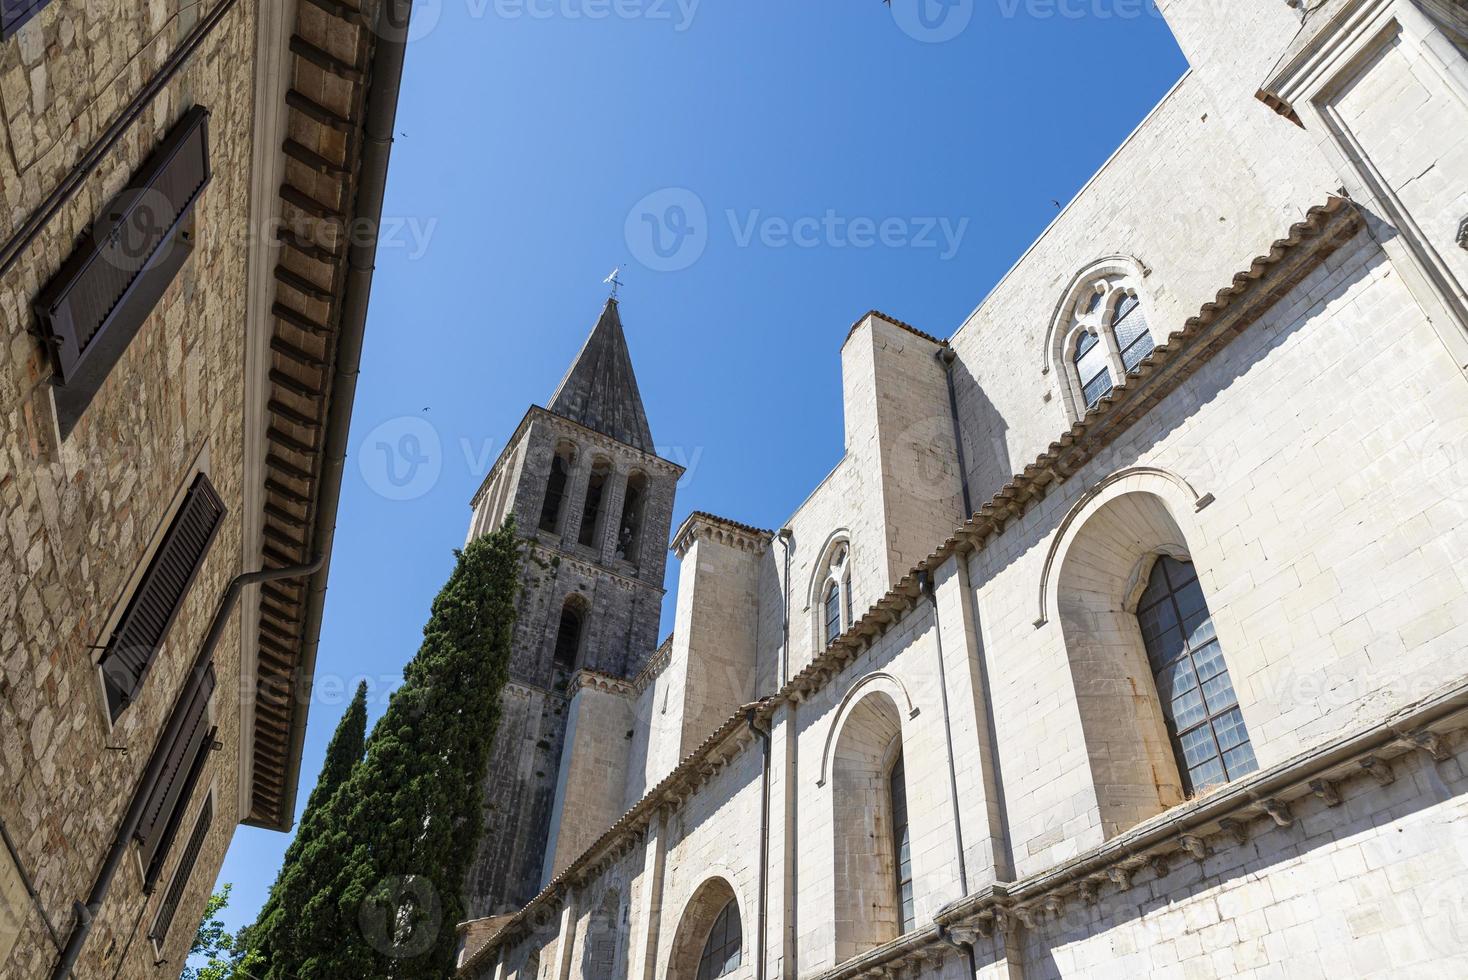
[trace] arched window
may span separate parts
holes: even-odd
[[[629,476],[624,497],[620,526],[618,536],[617,557],[636,564],[638,557],[647,490],[647,478],[642,472],[635,472]]]
[[[1163,554],[1156,560],[1137,608],[1137,617],[1186,792],[1196,794],[1256,770],[1258,766],[1203,592],[1192,563]]]
[[[840,720],[831,755],[830,801],[833,837],[835,960],[841,963],[910,932],[914,922],[914,871],[910,846],[908,795],[902,749],[902,716],[893,697],[886,690],[874,690],[857,700]]]
[[[817,605],[818,615],[815,627],[818,647],[830,646],[854,622],[851,565],[848,544],[844,539],[838,539],[828,546],[825,558],[817,573],[818,591],[813,587],[812,602]]]
[[[824,603],[825,617],[825,637],[828,645],[836,639],[842,632],[842,611],[841,588],[835,581],[829,585]]]
[[[582,511],[582,518],[578,538],[580,545],[594,548],[598,543],[606,484],[610,474],[610,465],[605,459],[597,459],[594,464],[588,483]]]
[[[563,606],[560,617],[553,654],[553,664],[556,680],[556,686],[560,686],[576,668],[584,629],[584,617],[582,605],[572,596]]]
[[[907,934],[915,925],[910,837],[905,781],[905,768],[900,748],[888,777],[889,802],[892,818],[893,842],[896,871],[896,884],[899,934]]]
[[[571,470],[574,462],[574,449],[568,443],[561,443],[556,450],[547,479],[546,490],[539,522],[539,529],[554,533],[559,530],[562,512]]]
[[[1148,323],[1139,301],[1135,295],[1127,293],[1119,300],[1111,320],[1111,327],[1114,333],[1125,371],[1131,372],[1155,347]]]
[[[1079,418],[1098,403],[1152,352],[1155,347],[1138,289],[1145,272],[1140,263],[1121,255],[1097,262],[1077,276],[1056,311],[1046,348],[1046,372],[1055,369],[1072,418]]]
[[[1096,335],[1083,329],[1077,336],[1073,358],[1085,405],[1089,409],[1114,388],[1108,365],[1106,348]]]
[[[736,901],[731,899],[719,913],[704,944],[697,971],[696,980],[716,980],[731,973],[742,964],[742,926]]]

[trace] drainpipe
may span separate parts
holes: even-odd
[[[944,368],[949,401],[950,414],[962,492],[963,508],[963,520],[968,520],[974,512],[972,503],[961,428],[959,418],[956,389],[953,376],[953,366],[958,358],[952,347],[944,346],[935,354]]]
[[[937,650],[938,670],[947,754],[950,796],[957,854],[957,866],[961,893],[966,896],[968,892],[965,852],[960,821],[960,808],[957,794],[955,756],[949,710],[949,700],[946,685],[946,670],[944,659],[939,616],[931,573],[922,569],[918,574],[920,589],[933,609],[935,639]]]
[[[747,718],[750,729],[761,739],[763,754],[759,842],[760,846],[757,904],[758,938],[754,980],[765,980],[767,952],[768,864],[769,843],[770,775],[772,756],[771,734],[767,723],[763,725],[758,721],[758,708],[749,708]]]
[[[214,652],[223,635],[230,617],[244,588],[255,584],[312,575],[325,564],[323,554],[309,564],[279,569],[267,569],[238,575],[230,583],[219,605],[167,724],[162,732],[85,903],[77,902],[74,907],[76,921],[52,976],[52,980],[66,980],[70,975],[109,892],[111,885],[141,821],[144,808],[161,775],[170,746],[179,736],[186,717],[177,707],[189,702],[202,684]]]
[[[781,689],[789,682],[790,611],[790,576],[792,531],[788,526],[778,531],[777,538],[782,546],[783,556],[782,602],[783,617],[782,628]]]

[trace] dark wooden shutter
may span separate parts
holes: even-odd
[[[0,40],[8,39],[24,24],[48,4],[51,0],[0,0]]]
[[[163,767],[145,805],[135,836],[141,847],[146,889],[151,891],[180,823],[184,807],[198,780],[214,740],[215,730],[209,725],[208,706],[217,681],[212,663],[207,666],[205,675],[191,698],[174,708],[184,713],[183,723],[173,741],[156,749],[165,753]]]
[[[200,852],[210,830],[213,812],[213,800],[210,796],[205,801],[191,833],[149,934],[149,938],[160,946],[164,943],[190,880]]]
[[[194,246],[188,220],[197,199],[211,179],[207,134],[208,110],[195,106],[175,126],[130,183],[98,216],[86,236],[34,303],[39,326],[51,352],[58,421],[64,437],[69,432],[179,270]]]
[[[137,696],[145,676],[183,602],[226,513],[222,500],[204,474],[198,475],[141,580],[106,647],[101,662],[111,715],[114,721]]]

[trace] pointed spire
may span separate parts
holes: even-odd
[[[622,326],[616,298],[609,298],[596,325],[552,397],[548,408],[552,411],[649,454],[655,451]]]

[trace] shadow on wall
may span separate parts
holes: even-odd
[[[971,504],[976,509],[1011,479],[1015,468],[1011,458],[1007,438],[1008,425],[962,359],[955,359],[951,369],[956,401],[964,424],[960,426]],[[967,520],[972,514],[964,514],[962,519]]]

